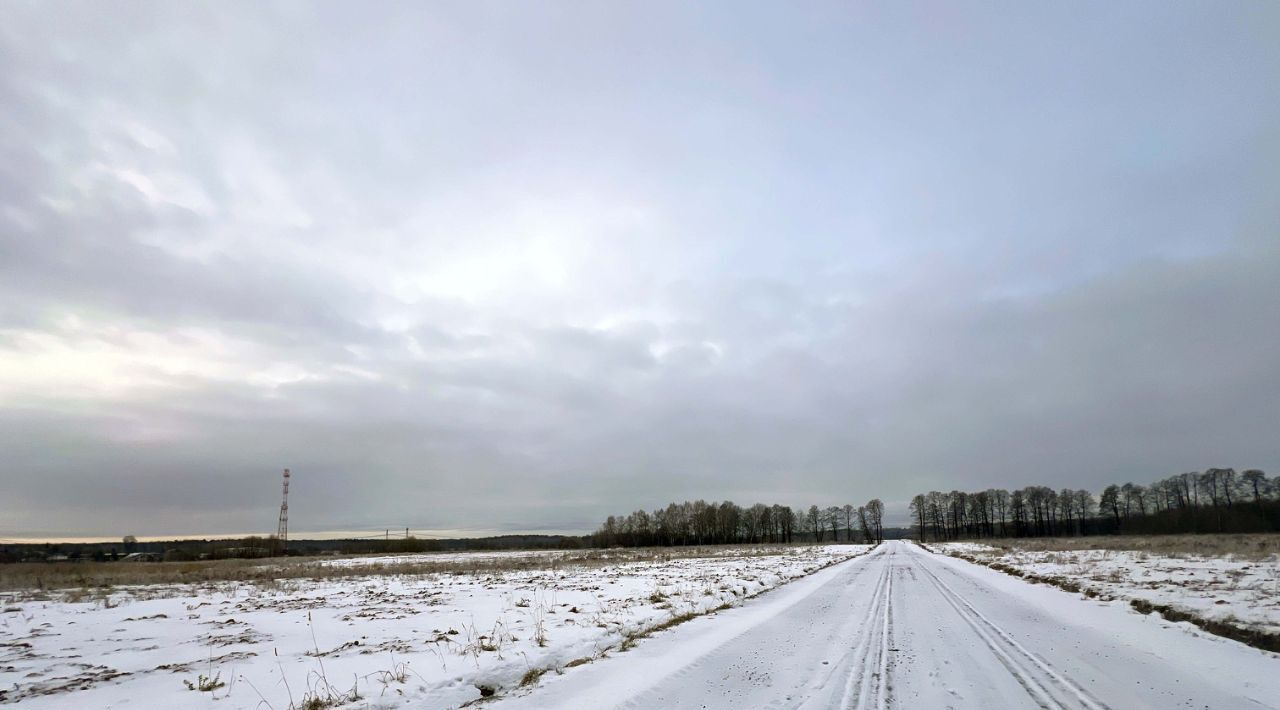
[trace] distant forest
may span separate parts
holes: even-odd
[[[140,541],[127,535],[121,542],[105,543],[28,543],[18,542],[0,543],[0,563],[48,561],[84,562],[116,562],[133,553],[148,553],[150,560],[178,562],[211,559],[242,558],[259,558],[280,554],[274,536],[231,539],[203,540]],[[380,554],[529,549],[577,549],[591,545],[589,536],[550,535],[508,535],[479,538],[428,539],[388,534],[387,538],[343,539],[295,539],[288,541],[288,556]]]
[[[591,537],[595,547],[671,546],[740,543],[787,543],[801,541],[853,541],[878,542],[884,539],[885,530],[883,524],[884,505],[878,498],[860,506],[847,505],[822,508],[813,504],[807,510],[793,509],[788,506],[757,503],[745,508],[729,501],[709,503],[703,500],[670,504],[650,512],[638,510],[626,516],[611,516]]]
[[[914,496],[910,504],[913,526],[920,540],[951,540],[965,538],[1020,537],[1226,532],[1235,533],[1280,531],[1280,479],[1268,479],[1263,470],[1251,469],[1238,474],[1232,468],[1212,468],[1205,471],[1177,474],[1146,486],[1130,483],[1108,485],[1096,499],[1091,492],[1081,489],[1054,490],[1043,486],[1031,486],[1017,490],[992,489],[975,492],[953,491],[949,493],[934,491]]]

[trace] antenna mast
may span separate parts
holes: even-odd
[[[277,539],[277,544],[281,554],[287,554],[288,503],[288,496],[290,473],[289,469],[285,468],[283,472],[283,494],[282,503],[280,508]]]

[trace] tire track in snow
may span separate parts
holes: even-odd
[[[868,710],[873,707],[877,710],[885,710],[889,699],[888,684],[888,659],[892,609],[893,566],[892,561],[896,552],[889,552],[883,563],[884,570],[870,622],[865,626],[868,630],[865,656],[858,665],[858,690],[851,704],[847,696],[841,707],[852,707],[856,710]]]
[[[893,559],[897,552],[893,550],[876,556],[881,568],[865,615],[858,629],[858,642],[840,666],[847,675],[843,692],[835,706],[841,708],[852,708],[856,710],[885,710],[888,706],[891,691],[889,657],[892,633]]]
[[[924,564],[917,563],[918,567],[932,583],[942,597],[974,630],[978,636],[1037,703],[1040,707],[1050,710],[1081,708],[1088,710],[1110,710],[1107,706],[1096,699],[1088,692],[1058,672],[1044,660],[1020,644],[1007,632],[983,614]]]
[[[716,646],[710,648],[691,662],[666,676],[666,681],[679,685],[705,675],[708,667],[720,668],[724,662],[722,652],[726,649],[733,649],[738,661],[746,660],[747,656],[758,651],[743,643],[742,639],[751,637],[772,626],[782,626],[791,630],[798,624],[810,623],[812,616],[811,610],[797,618],[790,616],[795,610],[789,608],[757,625],[744,626],[735,634]],[[871,561],[884,553],[880,551],[874,551],[845,560],[839,565],[851,565],[838,581],[832,580],[826,584],[834,584],[833,589],[859,587],[858,583],[873,565]],[[646,710],[655,706],[654,700],[646,691],[612,706],[623,710]],[[799,701],[782,697],[757,707],[780,708],[796,708]],[[845,607],[838,605],[838,598],[833,598],[823,602],[821,607],[827,615],[838,614]],[[741,672],[743,667],[731,667],[717,673],[722,681]],[[803,688],[797,688],[796,693],[806,693],[823,688],[830,679],[829,673],[825,681]]]
[[[772,709],[789,708],[801,710],[824,710],[835,707],[844,708],[853,692],[850,685],[864,665],[866,638],[859,632],[871,627],[876,618],[876,604],[881,598],[881,591],[884,580],[884,570],[881,569],[872,587],[872,593],[866,602],[867,606],[859,623],[851,627],[851,632],[859,637],[859,643],[844,651],[839,658],[822,677],[810,686],[808,696],[798,705],[789,698],[774,701],[767,706]],[[845,583],[849,587],[856,588],[864,573],[880,562],[885,553],[882,548],[860,558],[864,562]],[[827,690],[834,683],[839,684],[839,689]]]
[[[870,700],[874,697],[876,710],[885,710],[890,697],[889,674],[889,655],[891,644],[893,597],[893,559],[896,554],[895,550],[889,553],[889,558],[885,562],[886,571],[882,602],[881,626],[879,636],[879,641],[877,671],[873,679],[864,674],[863,686],[868,692],[860,691],[857,700],[857,710],[865,710],[870,707]]]

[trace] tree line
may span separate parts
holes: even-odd
[[[598,547],[672,546],[740,543],[789,543],[803,541],[854,541],[855,537],[869,543],[882,542],[884,505],[878,498],[860,506],[851,505],[823,507],[812,505],[807,509],[796,509],[783,505],[758,503],[745,508],[730,501],[716,502],[697,501],[676,503],[652,511],[638,510],[626,516],[610,516],[592,536],[592,543]]]
[[[947,493],[935,491],[914,496],[909,505],[913,528],[921,540],[998,537],[1076,536],[1102,534],[1144,534],[1214,532],[1261,532],[1280,531],[1280,479],[1268,479],[1263,470],[1251,469],[1238,473],[1232,468],[1211,468],[1201,472],[1190,472],[1171,476],[1145,486],[1132,483],[1108,485],[1096,498],[1089,490],[1064,488],[1056,491],[1046,486],[1029,486],[1018,490],[992,489],[974,492],[954,491]]]

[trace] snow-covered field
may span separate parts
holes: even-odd
[[[315,565],[368,565],[377,574],[308,579],[116,588],[75,601],[56,595],[0,594],[0,701],[35,708],[163,708],[186,707],[248,708],[333,707],[449,707],[536,681],[540,673],[581,664],[626,647],[649,630],[728,605],[867,550],[864,545],[762,548],[722,548],[694,558],[622,551],[572,559],[559,552],[422,555],[319,561]],[[423,563],[437,564],[444,559],[452,570],[421,573]]]
[[[581,558],[583,553],[554,550],[517,550],[511,551],[434,553],[420,554],[370,555],[317,561],[316,564],[323,567],[361,567],[402,566],[408,564],[427,563],[470,564],[480,562],[493,562],[508,565],[517,562],[531,562],[540,563],[544,561]],[[623,550],[598,551],[599,556],[615,555],[622,557],[642,552],[623,548]]]
[[[1276,555],[1244,557],[1185,554],[1155,554],[1144,551],[1089,549],[1056,551],[1020,549],[1016,544],[1005,547],[974,543],[930,543],[935,551],[976,560],[985,564],[998,563],[1022,572],[1075,583],[1083,593],[1103,599],[1141,600],[1186,611],[1204,618],[1275,634],[1280,632],[1280,559]]]

